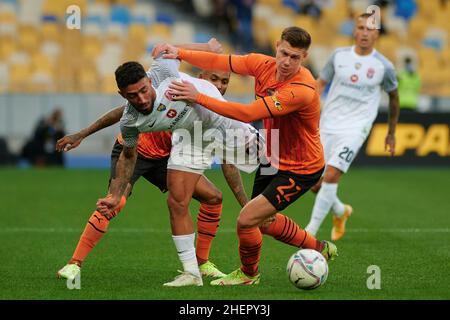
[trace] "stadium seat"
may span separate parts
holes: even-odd
[[[128,37],[136,41],[145,41],[145,40],[148,35],[149,30],[150,30],[146,25],[142,24],[131,24],[128,29]]]
[[[41,40],[40,35],[40,33],[38,29],[32,26],[21,26],[19,30],[19,45],[21,49],[25,50],[30,53],[34,53],[35,52],[39,49]]]
[[[110,7],[102,3],[94,2],[96,3],[89,3],[87,7],[87,14],[86,21],[99,24],[100,27],[104,27],[107,23],[109,21],[110,13]]]
[[[55,86],[53,77],[51,73],[43,71],[35,71],[30,75],[29,92],[34,93],[44,93],[55,92],[56,87]]]
[[[9,68],[7,64],[3,62],[0,62],[0,94],[4,93],[8,90],[9,82]]]
[[[94,67],[93,69],[86,66],[78,70],[78,80],[77,89],[82,93],[94,93],[99,92],[100,86],[99,87],[100,82]]]
[[[103,77],[102,76],[101,85],[101,92],[107,94],[116,94],[117,92],[117,85],[116,83],[114,74],[112,73],[113,74],[108,74]]]
[[[172,40],[173,43],[189,43],[194,42],[195,35],[195,31],[193,26],[189,23],[183,22],[175,22],[171,30]]]
[[[11,55],[12,54],[17,51],[17,45],[16,41],[12,38],[0,37],[0,44],[1,42],[0,49],[0,61],[6,61]]]
[[[16,6],[13,4],[6,2],[0,2],[0,24],[9,23],[16,23],[16,17],[17,13],[16,12]]]
[[[172,26],[175,22],[175,20],[173,16],[169,14],[160,12],[156,14],[156,23],[160,23],[165,24],[169,26]]]
[[[131,19],[130,12],[128,7],[124,5],[120,5],[116,4],[111,7],[110,16],[110,21],[113,23],[121,24],[125,26],[129,26]]]
[[[156,11],[155,6],[148,2],[143,3],[141,2],[133,6],[131,10],[132,20],[133,23],[145,24],[146,25],[153,23],[156,21]]]
[[[41,36],[43,39],[55,41],[59,41],[61,36],[61,27],[59,24],[52,22],[44,22],[38,27],[40,30]]]

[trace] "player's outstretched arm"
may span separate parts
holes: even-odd
[[[124,110],[124,106],[121,106],[114,109],[103,115],[99,118],[93,123],[89,126],[85,128],[74,134],[67,135],[57,141],[56,146],[56,150],[61,152],[62,151],[66,152],[79,146],[83,139],[96,132],[117,123],[120,119]]]
[[[177,48],[181,49],[197,51],[201,51],[217,53],[222,53],[223,51],[222,45],[216,38],[212,38],[206,43],[197,43],[183,44],[179,44],[173,45]],[[157,49],[157,45],[154,50],[162,52],[161,51]]]
[[[120,200],[126,189],[128,183],[131,177],[134,170],[135,164],[137,157],[137,150],[135,146],[131,148],[124,146],[122,151],[119,157],[116,167],[116,177],[111,181],[110,190],[110,194],[107,195],[107,197],[99,199],[97,203],[97,210],[103,215],[108,217],[116,209],[120,202]]]
[[[396,89],[388,93],[389,99],[389,110],[388,129],[388,133],[385,140],[385,150],[389,152],[393,156],[395,152],[395,143],[396,145],[395,135],[396,125],[397,125],[400,112],[398,90]]]
[[[248,199],[243,184],[240,173],[237,167],[231,164],[223,163],[221,166],[224,176],[238,203],[243,207],[248,203]]]
[[[174,95],[174,100],[183,100],[199,104],[212,111],[229,118],[244,122],[251,122],[262,119],[274,117],[278,117],[295,112],[303,107],[312,103],[315,96],[315,90],[312,88],[301,89],[297,91],[298,95],[293,97],[290,91],[278,93],[277,95],[270,96],[259,99],[249,104],[245,104],[234,102],[219,100],[198,92],[192,83],[183,80],[182,82],[173,81],[169,86],[170,90],[170,94]]]

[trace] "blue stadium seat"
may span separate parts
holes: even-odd
[[[282,2],[284,6],[290,8],[296,12],[298,12],[300,11],[300,7],[298,1],[294,0],[283,0],[283,2]]]
[[[204,43],[208,42],[211,38],[212,36],[210,34],[202,33],[196,33],[194,37],[194,42],[197,43]]]
[[[175,20],[171,15],[163,13],[157,13],[156,18],[156,22],[165,24],[171,26],[174,24]]]
[[[130,12],[129,11],[128,7],[121,5],[114,5],[111,7],[110,18],[111,22],[115,23],[119,23],[128,26],[131,20]]]
[[[43,15],[41,19],[42,22],[53,23],[58,23],[58,17],[53,15]]]

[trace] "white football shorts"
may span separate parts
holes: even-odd
[[[337,134],[321,133],[321,140],[324,150],[325,163],[334,167],[345,173],[347,172],[352,162],[356,156],[360,149],[366,139],[366,136],[357,133],[341,134],[343,133]]]

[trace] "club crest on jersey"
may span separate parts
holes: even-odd
[[[375,73],[375,69],[373,68],[369,68],[367,71],[367,78],[372,79]]]
[[[157,109],[157,111],[161,111],[159,112],[166,110],[166,106],[164,104],[160,104]]]
[[[361,68],[362,64],[358,62],[356,63],[355,64],[355,69],[357,69],[357,70]]]
[[[282,111],[283,109],[281,104],[276,97],[277,96],[271,96],[272,99],[274,103],[275,107],[278,111]]]
[[[172,95],[170,91],[171,90],[167,90],[164,92],[164,96],[170,101],[173,101],[176,96],[177,95]]]
[[[168,118],[172,118],[176,117],[177,113],[178,112],[174,109],[169,109],[166,115]]]
[[[359,78],[358,77],[356,74],[353,74],[350,78],[350,79],[353,83],[357,82]]]

